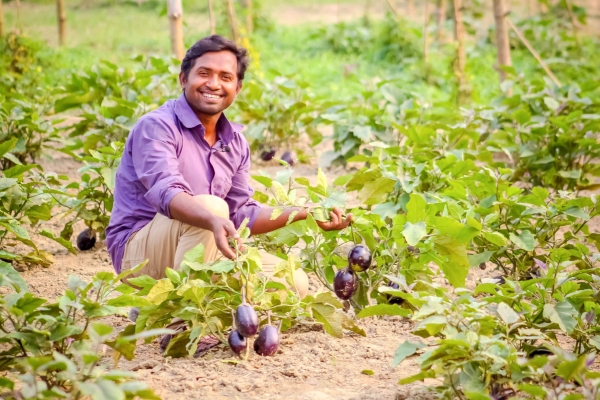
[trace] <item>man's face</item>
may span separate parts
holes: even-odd
[[[196,59],[194,64],[189,72],[187,80],[181,72],[179,78],[187,100],[190,105],[195,112],[208,115],[215,115],[220,113],[231,105],[241,88],[241,82],[238,81],[237,74],[237,60],[235,55],[228,51],[222,51],[218,52],[209,52]]]

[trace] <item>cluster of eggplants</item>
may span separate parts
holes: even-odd
[[[348,255],[348,267],[344,269],[338,270],[334,278],[334,291],[337,297],[343,300],[349,300],[356,292],[358,288],[358,278],[356,274],[358,272],[364,272],[370,267],[372,258],[370,250],[365,245],[355,245],[350,251]]]
[[[247,350],[247,339],[258,333],[258,338],[255,341],[253,347],[256,353],[262,356],[267,356],[275,354],[278,348],[279,342],[279,333],[277,328],[269,324],[265,326],[258,332],[259,325],[258,317],[254,309],[244,301],[236,310],[235,315],[235,324],[236,328],[230,334],[228,338],[228,344],[234,353],[239,354]]]

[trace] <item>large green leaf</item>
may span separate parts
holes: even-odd
[[[392,368],[394,368],[400,364],[406,358],[415,354],[417,350],[424,348],[426,345],[420,342],[414,343],[408,341],[404,341],[406,342],[401,343],[397,349],[395,353],[394,358],[392,364]]]
[[[416,223],[426,221],[427,217],[427,204],[424,198],[419,194],[411,194],[410,199],[406,206],[407,210],[407,221],[412,223]]]
[[[535,238],[531,232],[527,230],[523,230],[519,236],[511,232],[509,236],[511,241],[518,247],[524,250],[529,251],[533,251],[535,247]]]
[[[503,321],[508,325],[510,325],[519,321],[519,315],[509,306],[506,303],[502,302],[498,305],[497,311]]]
[[[418,244],[423,237],[427,235],[427,225],[423,222],[419,222],[415,223],[407,222],[404,227],[402,234],[409,245],[414,246]]]
[[[386,177],[380,177],[374,181],[370,181],[365,184],[359,193],[359,197],[362,203],[366,205],[373,205],[385,202],[389,193],[391,193],[393,189],[396,181]]]
[[[326,332],[330,335],[339,338],[343,337],[343,329],[341,314],[337,314],[335,307],[325,304],[310,304],[313,311],[313,315],[316,320],[322,323]]]
[[[571,334],[577,325],[577,321],[575,317],[578,313],[569,301],[563,300],[555,305],[549,304],[544,304],[543,316],[553,322],[559,325],[560,329],[569,334]]]
[[[170,293],[174,290],[174,285],[170,280],[165,278],[159,281],[155,286],[150,289],[150,291],[146,297],[147,300],[156,305],[158,305],[165,301],[168,297]]]
[[[383,304],[385,303],[367,307],[362,310],[357,314],[357,318],[361,319],[372,316],[396,316],[409,317],[411,314],[410,310],[402,308],[398,305],[390,304]]]

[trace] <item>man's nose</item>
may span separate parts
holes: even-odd
[[[218,77],[213,75],[213,76],[210,77],[206,83],[206,85],[209,89],[214,90],[218,90],[220,87],[220,83]]]

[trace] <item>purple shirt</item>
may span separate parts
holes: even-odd
[[[106,243],[115,269],[119,274],[126,243],[132,234],[141,229],[159,213],[171,218],[169,204],[176,193],[185,192],[191,195],[210,194],[223,198],[229,206],[231,220],[237,228],[245,218],[249,219],[248,227],[252,227],[263,206],[251,199],[254,192],[248,183],[250,156],[248,143],[240,132],[243,126],[229,122],[223,113],[217,123],[217,143],[211,148],[204,136],[204,128],[182,93],[178,99],[167,101],[163,106],[141,117],[129,134],[120,165],[117,170],[113,209],[109,225],[106,230]]]

